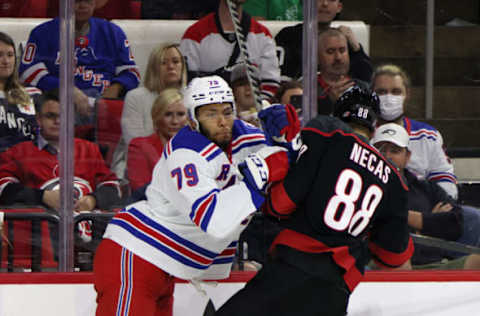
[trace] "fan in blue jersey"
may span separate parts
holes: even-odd
[[[125,34],[120,27],[108,21],[92,17],[95,6],[95,0],[75,1],[75,58],[76,66],[74,72],[75,87],[74,92],[74,99],[78,114],[87,115],[91,112],[94,98],[101,96],[108,98],[117,98],[122,96],[128,91],[139,86],[139,73],[128,41]],[[25,47],[19,71],[21,80],[24,84],[36,87],[44,91],[48,91],[59,87],[59,68],[61,56],[59,50],[59,17],[39,25],[33,29]]]
[[[228,277],[235,254],[239,234],[246,226],[251,216],[263,203],[265,198],[263,193],[267,184],[281,180],[288,170],[288,160],[286,150],[281,147],[267,146],[264,134],[257,128],[236,118],[236,111],[232,91],[226,82],[218,76],[194,78],[184,93],[184,103],[189,113],[189,125],[180,130],[165,146],[161,157],[154,169],[151,183],[146,190],[146,199],[130,205],[116,215],[108,225],[103,240],[97,250],[94,265],[95,285],[98,295],[97,315],[127,314],[132,315],[171,315],[173,300],[173,277],[191,280],[219,279]],[[284,113],[271,112],[271,115],[284,115]],[[280,123],[279,130],[288,130]],[[280,134],[272,128],[274,134]]]
[[[444,149],[443,137],[437,129],[426,123],[414,120],[406,116],[405,112],[410,95],[410,80],[406,72],[396,65],[389,64],[379,66],[375,69],[372,81],[372,86],[379,96],[380,100],[380,106],[379,125],[391,122],[401,125],[406,129],[410,137],[410,143],[411,157],[406,168],[420,179],[435,182],[450,195],[453,199],[457,199],[458,195],[457,181],[454,171],[454,167]]]
[[[11,37],[0,31],[0,153],[20,142],[31,140],[35,138],[37,126],[35,115],[36,114],[34,101],[41,95],[41,91],[35,88],[24,88],[20,83],[18,77],[15,45]]]

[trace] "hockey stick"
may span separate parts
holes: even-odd
[[[467,254],[480,254],[480,248],[468,245],[462,244],[457,242],[444,240],[437,238],[426,236],[415,234],[410,234],[413,240],[417,243],[426,246],[430,246],[452,251],[461,252]]]
[[[245,37],[242,32],[242,28],[239,15],[238,10],[237,4],[230,0],[226,0],[227,5],[233,22],[235,35],[238,43],[241,55],[245,63],[247,68],[246,72],[250,87],[254,95],[256,108],[258,113],[262,108],[262,100],[259,87],[260,85],[260,80],[257,76],[255,72],[255,66],[251,63],[249,55]]]

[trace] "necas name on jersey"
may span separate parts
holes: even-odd
[[[377,154],[366,148],[357,143],[353,143],[353,145],[350,154],[350,160],[372,173],[379,178],[382,182],[386,184],[388,182],[391,169],[382,159],[377,156]]]

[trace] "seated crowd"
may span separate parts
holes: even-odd
[[[205,1],[198,10],[198,1],[135,1],[77,0],[75,4],[75,86],[74,91],[75,123],[78,134],[74,144],[75,212],[117,209],[144,196],[155,166],[170,139],[187,123],[187,110],[183,102],[183,90],[193,78],[209,75],[219,75],[231,85],[238,118],[260,128],[255,97],[248,76],[256,77],[261,99],[269,103],[293,104],[299,113],[302,106],[302,23],[282,29],[275,37],[258,20],[265,19],[302,20],[300,4],[270,12],[261,8],[256,0],[237,1],[241,24],[254,68],[250,74],[240,52],[226,0]],[[330,114],[341,95],[353,87],[374,90],[380,98],[379,126],[371,144],[396,164],[411,189],[408,196],[408,220],[411,232],[480,247],[480,211],[457,203],[458,192],[453,166],[445,153],[442,134],[432,126],[407,117],[405,112],[411,97],[409,76],[398,66],[391,64],[375,67],[350,28],[343,26],[334,29],[330,24],[343,9],[342,0],[318,2],[318,114]],[[40,206],[57,211],[60,206],[58,154],[59,150],[60,106],[58,95],[60,58],[58,37],[51,34],[59,34],[59,0],[32,1],[14,0],[0,8],[0,16],[35,17],[53,17],[32,30],[19,63],[15,44],[8,34],[0,33],[0,101],[0,205],[7,206],[17,203]],[[160,45],[151,51],[142,83],[127,37],[121,28],[105,19],[140,17],[132,15],[132,7],[140,8],[142,18],[196,18],[200,19],[187,29],[177,44]],[[118,119],[122,132],[115,148],[99,148],[95,143],[96,106],[111,99],[124,100],[122,114]],[[479,256],[470,256],[416,245],[412,268],[480,268]],[[251,260],[260,261],[268,246],[267,241],[251,251],[257,255]],[[105,150],[114,150],[113,159],[109,167],[102,156]],[[396,137],[384,136],[385,130],[393,130],[401,136]],[[93,127],[93,133],[82,133],[82,127]],[[284,55],[277,58],[277,46]],[[246,230],[243,239],[249,240]],[[272,227],[272,234],[279,231]]]

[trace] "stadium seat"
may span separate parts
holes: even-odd
[[[42,208],[20,208],[16,209],[1,209],[6,214],[3,231],[4,239],[0,244],[1,248],[0,255],[0,267],[10,272],[17,271],[23,269],[30,269],[33,271],[41,271],[47,269],[56,269],[58,265],[54,258],[54,253],[52,239],[48,222],[49,220],[53,225],[53,227],[58,226],[58,220],[56,216],[49,214]],[[15,217],[10,215],[16,215]]]
[[[96,132],[96,142],[99,146],[108,167],[110,168],[115,149],[119,142],[121,137],[121,118],[124,100],[116,99],[102,99],[97,103]]]

